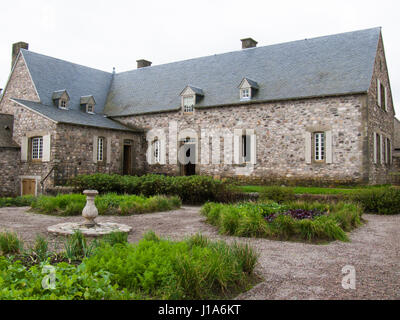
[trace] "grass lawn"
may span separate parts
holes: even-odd
[[[364,187],[352,187],[334,188],[312,187],[284,187],[287,189],[291,189],[296,194],[354,194],[362,190],[369,189],[379,189],[383,186],[366,186]],[[248,193],[259,192],[259,193],[264,191],[272,187],[268,186],[250,186],[237,186],[238,190]]]

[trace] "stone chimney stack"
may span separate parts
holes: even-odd
[[[17,42],[19,43],[14,43],[12,47],[12,63],[11,67],[12,69],[14,65],[20,51],[20,49],[24,49],[28,50],[29,46],[29,44],[24,42]]]
[[[142,59],[141,60],[137,60],[137,66],[138,70],[139,68],[148,67],[152,65],[152,62]]]
[[[256,47],[258,42],[251,38],[244,38],[246,39],[241,39],[242,45],[242,49],[244,49]]]

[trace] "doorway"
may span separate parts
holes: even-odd
[[[188,138],[183,141],[182,140],[181,150],[184,154],[184,158],[185,160],[184,164],[181,165],[181,175],[185,176],[189,176],[196,175],[196,144],[194,139],[193,139]]]
[[[128,144],[124,144],[123,155],[123,175],[130,175],[132,172],[132,146]]]
[[[29,195],[37,196],[36,195],[36,180],[34,179],[23,179],[22,182],[22,196]]]

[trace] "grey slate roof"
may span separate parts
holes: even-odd
[[[4,114],[0,114],[0,148],[19,148],[18,144],[15,143],[12,138],[13,126],[13,115]]]
[[[118,116],[180,109],[180,93],[189,84],[203,89],[204,97],[196,107],[216,106],[240,103],[238,86],[245,76],[258,83],[259,89],[252,101],[268,101],[366,92],[370,85],[380,32],[380,27],[365,30],[254,48],[150,67],[116,74],[112,83],[104,112],[113,116]]]
[[[32,52],[21,48],[21,52],[25,60],[33,81],[38,92],[42,104],[50,106],[53,104],[52,97],[53,92],[66,89],[70,98],[69,109],[80,110],[80,97],[89,95],[93,95],[97,102],[96,111],[102,114],[112,78],[112,73],[109,73],[50,57]]]
[[[43,115],[52,120],[59,123],[63,123],[81,125],[100,128],[112,129],[126,131],[137,131],[137,130],[129,128],[123,125],[118,122],[106,117],[102,114],[89,114],[78,110],[70,109],[66,110],[60,109],[54,106],[50,106],[44,105],[40,103],[18,99],[11,99],[16,102],[23,105],[28,108]]]

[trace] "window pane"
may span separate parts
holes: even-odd
[[[103,161],[103,145],[104,139],[102,138],[98,138],[98,144],[97,157],[97,161]]]
[[[42,159],[43,151],[43,138],[41,137],[37,137],[32,139],[32,159]]]

